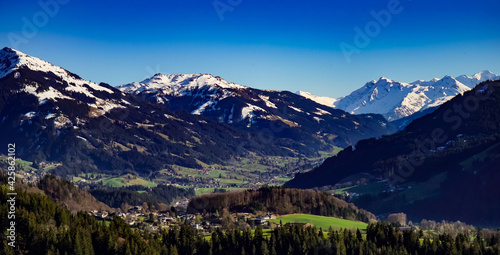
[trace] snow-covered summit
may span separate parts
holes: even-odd
[[[500,75],[496,75],[493,73],[487,70],[480,72],[470,76],[463,75],[456,77],[456,79],[465,85],[471,88],[472,88],[479,83],[488,80],[496,80],[500,79]]]
[[[466,86],[451,76],[446,76],[440,79],[435,79],[428,81],[418,81],[411,83],[406,83],[398,82],[385,78],[381,78],[377,81],[372,81],[367,84],[336,103],[335,107],[355,114],[372,113],[377,113],[382,114],[389,120],[394,120],[408,116],[420,111],[442,104],[457,95],[469,90],[470,88]]]
[[[306,92],[300,92],[299,94],[322,104],[344,110],[353,114],[376,113],[384,115],[389,120],[396,120],[430,108],[438,106],[449,100],[458,94],[462,94],[481,82],[488,80],[493,80],[500,79],[500,76],[494,74],[489,71],[483,71],[472,76],[461,75],[455,78],[447,75],[440,79],[436,78],[428,81],[420,80],[410,83],[399,82],[383,77],[378,80],[373,80],[367,83],[362,87],[352,92],[350,95],[336,99],[325,97],[318,97]]]
[[[127,93],[136,94],[146,91],[152,92],[153,91],[161,91],[165,94],[174,96],[189,91],[201,88],[205,86],[216,87],[226,89],[245,89],[245,86],[226,81],[220,77],[209,74],[170,74],[166,75],[158,73],[151,77],[140,82],[135,82],[118,86],[120,90]]]
[[[240,94],[251,89],[245,86],[226,81],[220,77],[209,74],[170,74],[166,75],[158,73],[151,77],[140,82],[135,82],[118,86],[117,88],[126,93],[139,95],[157,103],[164,104],[168,104],[172,109],[181,110],[187,110],[193,114],[200,115],[220,110],[220,102],[229,97],[238,97]],[[233,122],[237,114],[227,113],[227,116],[219,116],[227,122]],[[187,104],[185,100],[189,101],[189,109],[183,108],[188,106],[179,107],[178,100],[182,100],[182,104]],[[243,108],[241,115],[243,119],[248,115]],[[267,101],[260,98],[259,100]]]
[[[83,86],[84,84],[89,85],[92,89],[96,90],[105,91],[109,93],[113,93],[113,91],[107,88],[91,82],[84,80],[77,76],[69,72],[61,67],[53,65],[48,62],[35,57],[33,57],[17,50],[8,47],[4,47],[0,52],[0,79],[15,71],[19,70],[20,68],[25,67],[33,71],[38,71],[47,73],[51,72],[62,79],[75,86]]]
[[[102,93],[112,95],[116,90],[85,80],[61,67],[52,64],[48,62],[11,48],[6,47],[0,50],[0,80],[12,74],[19,87],[15,89],[16,93],[28,93],[37,97],[40,105],[44,104],[48,101],[58,102],[60,100],[66,100],[85,101],[93,110],[93,116],[99,116],[115,108],[123,108],[126,103],[105,97],[104,98]]]
[[[0,51],[0,79],[4,77],[9,74],[15,70],[16,66],[18,66],[20,61],[19,52],[10,48],[6,47],[1,50]]]

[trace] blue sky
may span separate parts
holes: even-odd
[[[12,47],[65,68],[89,80],[117,85],[142,80],[156,73],[209,73],[220,76],[229,81],[257,88],[294,91],[303,90],[322,96],[338,97],[346,95],[370,81],[382,76],[404,82],[450,75],[472,74],[487,69],[495,73],[500,74],[500,20],[498,16],[500,1],[494,0],[465,1],[393,0],[374,1],[356,0],[267,1],[255,0],[129,1],[112,2],[107,1],[43,0],[39,1],[0,1],[0,46]],[[368,41],[355,41],[360,37],[355,28],[359,29]],[[342,45],[350,45],[348,53],[343,52]],[[373,16],[381,15],[382,22]],[[36,31],[28,30],[31,25]]]

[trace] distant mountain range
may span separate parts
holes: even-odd
[[[141,97],[155,103],[161,104],[173,111],[185,111],[196,115],[200,115],[212,120],[227,124],[242,130],[258,132],[266,132],[276,137],[290,139],[305,144],[312,149],[327,151],[331,150],[333,145],[340,147],[344,147],[354,144],[359,140],[389,134],[395,131],[395,126],[388,124],[381,115],[373,114],[354,115],[323,105],[287,91],[261,90],[240,85],[226,81],[219,77],[215,77],[209,74],[173,74],[169,75],[157,74],[152,77],[143,81],[117,86],[121,91]]]
[[[184,75],[156,75],[140,83],[133,83],[119,87],[123,92],[105,83],[92,83],[60,67],[10,48],[3,48],[0,54],[0,144],[16,143],[16,157],[36,162],[49,161],[63,163],[54,171],[62,176],[84,172],[105,172],[119,174],[132,172],[147,176],[173,165],[201,168],[201,164],[221,164],[237,157],[243,157],[251,153],[267,156],[318,157],[321,151],[332,151],[334,146],[346,147],[362,139],[390,134],[396,129],[379,114],[354,115],[322,105],[290,92],[259,90],[227,82],[220,78],[202,74]]]
[[[133,172],[146,176],[163,169],[168,169],[170,164],[196,168],[201,168],[200,162],[210,163],[222,163],[232,158],[252,152],[264,155],[288,155],[294,153],[304,155],[316,155],[316,150],[294,140],[272,137],[267,139],[265,144],[254,142],[259,134],[255,132],[244,131],[200,116],[182,112],[173,112],[158,104],[152,103],[136,96],[124,93],[109,85],[92,83],[62,68],[10,48],[3,48],[0,52],[0,138],[0,144],[16,143],[16,157],[38,162],[49,161],[63,163],[55,170],[58,175],[77,174],[84,172],[102,172],[118,174]]]
[[[326,186],[331,188],[335,185],[352,186],[359,184],[359,188],[346,189],[350,192],[357,193],[354,201],[358,206],[378,214],[404,211],[413,219],[435,219],[458,220],[476,224],[493,224],[500,227],[499,201],[500,197],[500,174],[498,166],[500,166],[500,81],[488,81],[479,84],[473,89],[455,97],[427,115],[415,120],[401,132],[378,139],[371,139],[360,141],[355,148],[347,148],[334,157],[329,158],[320,166],[309,172],[297,175],[285,185],[292,187],[309,188]]]
[[[410,116],[416,113],[437,107],[457,95],[466,92],[481,82],[488,80],[495,80],[500,79],[500,76],[494,74],[489,71],[483,71],[472,76],[461,75],[455,78],[449,76],[445,76],[440,79],[435,79],[428,81],[420,80],[410,83],[404,83],[395,81],[382,77],[378,81],[372,80],[359,89],[344,97],[336,99],[325,97],[317,97],[307,92],[299,91],[298,94],[320,103],[337,109],[341,109],[353,114],[376,113],[384,115],[389,121],[393,121]]]

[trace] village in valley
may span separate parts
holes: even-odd
[[[109,222],[115,217],[120,217],[129,225],[134,228],[155,232],[164,228],[171,229],[187,223],[194,229],[199,230],[208,235],[215,229],[226,229],[235,227],[242,230],[248,229],[252,229],[257,226],[262,226],[263,229],[272,229],[280,224],[269,221],[276,219],[276,215],[268,213],[266,214],[256,214],[244,212],[230,213],[225,209],[221,212],[211,213],[187,213],[185,210],[188,200],[184,200],[178,202],[167,211],[150,210],[146,203],[142,206],[130,206],[128,210],[124,211],[122,210],[114,212],[93,210],[87,213],[93,216],[99,220]]]

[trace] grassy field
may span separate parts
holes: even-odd
[[[385,190],[389,190],[389,186],[384,182],[373,182],[375,183],[371,183],[364,185],[357,185],[343,188],[334,190],[331,191],[335,193],[336,194],[344,194],[345,192],[363,194],[377,194]]]
[[[462,166],[463,170],[472,172],[472,171],[476,170],[476,168],[474,162],[478,161],[479,162],[484,162],[487,157],[490,157],[490,159],[493,159],[499,156],[495,153],[495,149],[496,151],[500,145],[496,144],[492,146],[483,151],[480,152],[466,159],[460,163],[458,163]]]
[[[212,193],[214,192],[214,188],[197,188],[195,191],[195,195],[199,195],[203,194]],[[187,189],[187,186],[186,187]]]
[[[214,192],[214,188],[199,188],[195,189],[195,195],[199,195],[203,194],[212,193]],[[224,188],[227,192],[231,191],[247,189],[245,188]],[[189,186],[180,186],[184,188],[189,188]]]
[[[36,169],[31,167],[32,162],[18,159],[16,159],[15,163],[17,167],[21,166],[27,169],[28,170],[35,170],[36,172]],[[0,155],[0,160],[6,162],[8,159],[8,157],[4,155]]]
[[[141,178],[136,178],[130,179],[123,177],[116,177],[112,178],[107,178],[103,180],[103,184],[112,186],[113,187],[119,187],[135,185],[141,185],[147,187],[156,187],[157,185],[158,184],[143,179]]]
[[[318,228],[321,228],[326,231],[330,228],[328,227],[339,228],[358,229],[363,230],[367,228],[367,223],[353,221],[331,217],[321,216],[306,214],[291,214],[287,215],[280,216],[275,219],[269,221],[279,224],[280,219],[284,225],[289,222],[295,223],[293,222],[304,223],[309,223],[313,225]]]
[[[45,166],[44,171],[49,172],[57,167],[55,166],[48,166],[50,167],[46,167]]]
[[[337,194],[343,194],[347,191],[352,188],[356,187],[358,186],[349,186],[351,187],[340,188],[342,189],[337,189],[329,191],[328,192],[328,193],[332,192],[330,193]]]
[[[347,192],[352,192],[362,194],[368,194],[379,193],[385,190],[387,190],[390,188],[389,187],[386,182],[375,182],[365,185],[361,185],[349,188],[350,189],[346,189]]]
[[[36,169],[31,167],[32,163],[32,162],[27,161],[23,160],[16,160],[16,164],[21,165],[28,169],[29,170],[36,170]]]
[[[293,178],[289,177],[284,177],[280,178],[277,178],[275,179],[282,182],[286,182],[291,180]]]
[[[340,148],[341,147],[334,147],[333,151],[328,151],[330,152],[324,151],[320,151],[320,156],[321,158],[325,158],[333,156],[337,154],[344,149]]]
[[[120,187],[125,186],[125,184],[122,177],[116,177],[114,178],[108,178],[104,180],[103,179],[103,184],[112,186],[113,187]]]

